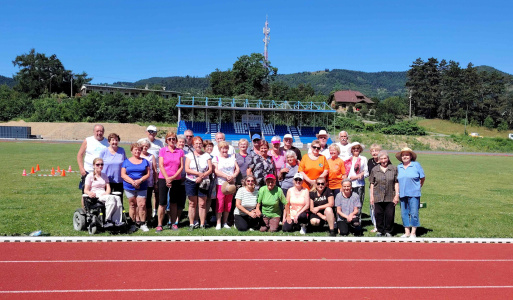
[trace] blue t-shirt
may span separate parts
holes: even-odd
[[[103,159],[104,165],[103,171],[108,177],[110,183],[120,183],[124,180],[121,177],[121,168],[123,163],[126,158],[125,150],[119,146],[117,151],[114,155],[110,152],[108,148],[103,149],[100,153],[99,157]]]
[[[139,164],[135,164],[131,163],[127,158],[122,164],[122,168],[126,168],[126,173],[130,178],[135,180],[139,179],[145,175],[148,167],[151,167],[146,159],[142,159],[142,162]],[[125,181],[123,181],[123,188],[126,190],[136,190],[131,184]],[[146,190],[147,188],[147,181],[143,181],[140,185],[138,190]]]
[[[397,166],[398,172],[399,191],[400,197],[421,197],[421,189],[420,180],[425,177],[423,169],[419,163],[413,160],[405,170],[402,162]]]

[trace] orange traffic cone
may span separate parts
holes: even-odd
[[[38,163],[36,167],[36,172],[39,171],[40,171],[40,167]]]
[[[71,165],[69,165],[68,172],[72,172],[72,168]]]
[[[65,170],[62,170],[61,176],[64,177],[66,176]]]
[[[51,175],[55,175],[55,170],[52,166]]]
[[[59,166],[57,166],[57,172],[59,172],[60,174],[61,171]]]
[[[31,170],[30,174],[35,174],[34,167],[32,167]]]
[[[23,171],[22,176],[27,176],[26,170],[24,168]]]

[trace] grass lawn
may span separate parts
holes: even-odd
[[[418,161],[422,164],[427,177],[421,201],[427,203],[427,207],[420,210],[421,227],[418,232],[424,237],[502,237],[513,238],[513,186],[510,181],[513,173],[513,161],[511,157],[440,155],[419,154]],[[58,166],[67,170],[69,165],[77,171],[76,154],[80,145],[30,142],[0,142],[0,183],[0,235],[22,235],[40,229],[46,234],[52,236],[65,236],[88,235],[88,233],[74,231],[72,225],[72,216],[76,208],[80,206],[79,176],[75,173],[62,177],[21,176],[23,169],[29,170],[39,164],[42,170],[49,170]],[[271,235],[257,232],[240,233],[235,229],[217,231],[211,228],[203,231],[197,229],[191,233],[184,229],[175,232],[168,230],[163,231],[161,235]],[[397,233],[400,236],[401,226],[400,210],[397,206],[395,218]],[[364,219],[365,235],[372,236],[370,220]],[[155,235],[154,229],[147,233],[138,231],[133,235]],[[368,191],[363,212],[368,215]],[[308,234],[326,236],[327,232],[317,232]],[[273,235],[287,235],[279,231]],[[397,165],[397,160],[392,158],[393,163]],[[42,171],[43,175],[51,171]]]
[[[464,134],[465,126],[461,124],[454,123],[447,120],[435,119],[422,119],[424,120],[419,120],[418,124],[423,127],[430,132],[440,133],[449,135],[453,134],[457,135]],[[496,129],[489,129],[485,127],[477,126],[471,126],[467,124],[467,133],[475,132],[479,133],[482,137],[495,137],[508,138],[508,133],[512,132],[511,130],[502,132],[500,132]]]

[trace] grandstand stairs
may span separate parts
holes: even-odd
[[[210,130],[211,141],[215,141],[215,136],[218,131],[218,125],[214,123],[210,123],[209,130],[210,128],[209,132]]]
[[[289,126],[289,130],[291,134],[293,137],[294,142],[299,143],[301,143],[301,141],[300,137],[299,132],[295,126]]]

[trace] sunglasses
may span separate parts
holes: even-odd
[[[302,182],[303,180],[299,178],[295,178],[294,181],[298,182]]]
[[[320,136],[317,138],[322,139],[327,139],[327,137],[325,136]]]
[[[100,164],[95,164],[95,166],[104,166],[104,164],[102,163]]]
[[[325,184],[325,182],[316,182],[316,184],[320,186],[324,186]]]
[[[260,142],[262,140],[258,139],[254,139],[253,142],[255,143],[256,142]]]
[[[312,146],[312,149],[316,150],[320,150],[322,148],[318,146]]]
[[[167,138],[167,142],[168,141],[178,140],[174,137],[171,137]]]
[[[247,180],[246,183],[255,183],[255,181],[253,180]]]
[[[157,131],[149,130],[148,132],[151,134],[153,134],[157,133]]]

